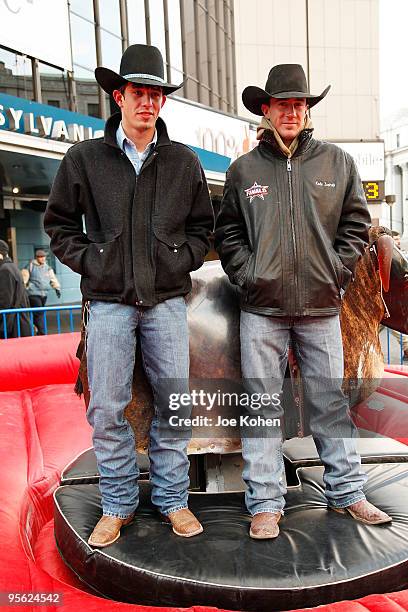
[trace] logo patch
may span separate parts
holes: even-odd
[[[318,186],[325,187],[329,187],[333,188],[337,185],[336,184],[335,182],[330,182],[322,180],[316,180],[315,184]]]
[[[246,197],[249,198],[251,204],[256,197],[258,197],[263,200],[265,195],[268,195],[268,192],[269,186],[266,186],[260,185],[255,181],[253,185],[249,188],[244,190],[246,194]]]

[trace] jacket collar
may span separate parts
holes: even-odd
[[[271,130],[265,130],[262,135],[259,146],[264,150],[273,153],[273,155],[281,157],[286,159],[286,158],[277,141],[274,134]],[[306,151],[310,147],[313,133],[313,128],[308,128],[301,131],[298,137],[298,145],[292,157],[297,157]]]
[[[121,113],[119,112],[110,116],[105,124],[104,139],[105,144],[119,149],[117,142],[116,135],[121,119]],[[159,117],[156,122],[157,140],[156,147],[171,145],[171,142],[168,136],[165,122]]]

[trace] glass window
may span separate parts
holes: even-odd
[[[105,29],[121,37],[121,30],[120,15],[119,0],[99,0],[100,26]]]
[[[73,62],[77,67],[75,74],[82,77],[82,70],[80,75],[77,68],[82,67],[82,69],[93,70],[96,66],[96,55],[95,32],[94,24],[92,24],[85,20],[71,13],[71,28],[72,40]]]
[[[218,63],[217,50],[217,28],[215,12],[215,5],[214,0],[210,0],[208,3],[209,16],[208,23],[208,38],[209,46],[208,53],[209,53],[211,77],[213,98],[213,104],[215,107],[219,107],[219,99],[218,72],[217,67]]]
[[[159,0],[149,0],[150,20],[151,44],[159,48],[162,54],[164,60],[166,63],[165,35],[163,3]],[[166,74],[166,68],[165,70],[165,76]]]
[[[94,22],[93,0],[70,0],[70,10]]]
[[[195,25],[198,27],[199,43],[200,55],[199,59],[200,63],[200,77],[199,77],[201,88],[201,102],[209,106],[209,92],[208,65],[207,42],[207,14],[199,3],[197,7],[198,24]]]
[[[168,0],[169,39],[170,47],[171,77],[171,81],[176,84],[180,83],[183,79],[182,50],[180,16],[180,9],[179,0]]]
[[[102,65],[118,73],[122,54],[122,42],[120,38],[101,29],[101,36],[102,58]]]
[[[97,103],[88,103],[87,106],[88,111],[87,114],[94,117],[99,117],[100,115],[99,108],[99,104]]]
[[[82,68],[81,77],[77,77],[77,69],[75,68],[76,97],[78,112],[85,115],[89,114],[94,116],[94,110],[98,107],[99,108],[98,86],[94,76],[93,71],[87,71]],[[93,113],[89,112],[92,107]],[[95,116],[100,116],[98,112]]]
[[[66,109],[69,109],[69,86],[67,78],[67,74],[63,71],[39,62],[39,67],[42,97],[43,103]]]
[[[198,92],[196,71],[195,58],[195,42],[194,19],[194,3],[190,0],[179,0],[183,3],[184,19],[184,31],[186,46],[185,71],[188,77],[189,77],[185,88],[185,96],[192,100],[197,100]]]
[[[31,100],[33,99],[32,74],[32,68],[31,61],[27,58],[0,48],[0,92],[19,97],[25,98]]]
[[[144,0],[127,0],[128,26],[128,30],[129,44],[146,44],[146,32],[145,17]]]

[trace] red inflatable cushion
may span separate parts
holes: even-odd
[[[0,391],[8,391],[21,390],[48,384],[75,383],[78,373],[79,361],[76,357],[76,352],[80,339],[80,334],[75,332],[57,335],[14,338],[1,341],[0,382]]]

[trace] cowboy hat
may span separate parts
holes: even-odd
[[[288,98],[306,98],[309,106],[312,107],[323,99],[330,89],[330,85],[319,95],[310,95],[305,74],[301,65],[297,64],[281,64],[275,66],[270,70],[264,90],[255,86],[249,86],[245,88],[242,94],[242,100],[245,107],[253,113],[262,117],[263,113],[261,108],[262,104],[269,104],[270,97],[283,99]]]
[[[160,50],[155,46],[140,44],[135,44],[128,47],[125,51],[121,60],[119,74],[105,67],[97,67],[95,70],[95,77],[100,86],[110,95],[115,90],[130,82],[142,85],[157,86],[161,87],[162,91],[166,95],[182,87],[184,83],[177,85],[167,83],[164,78],[164,65],[162,56]]]

